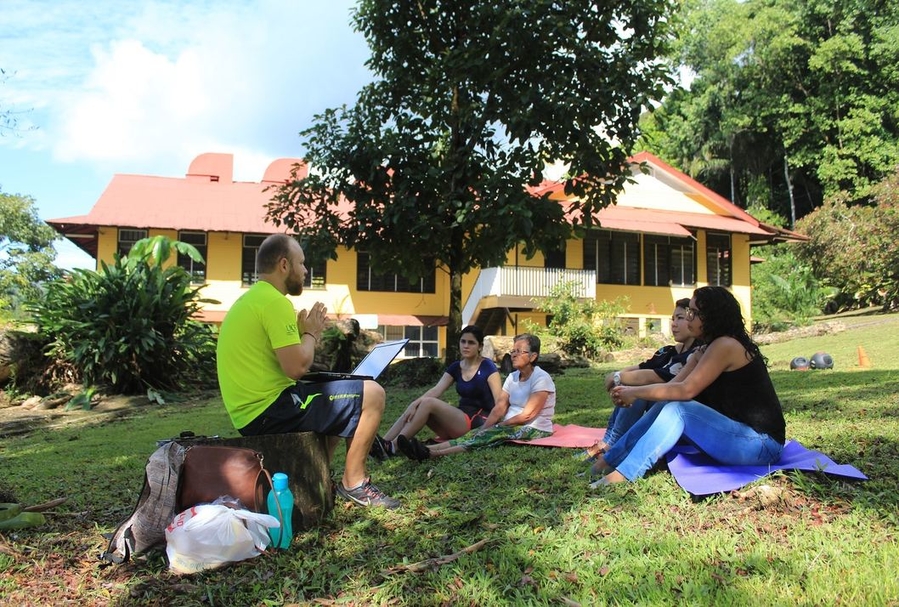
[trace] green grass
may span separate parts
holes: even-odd
[[[876,316],[858,320],[858,326],[838,334],[792,341],[763,347],[787,415],[788,436],[868,474],[869,482],[849,482],[817,474],[777,474],[735,494],[694,501],[666,472],[653,473],[639,482],[598,493],[589,491],[569,450],[511,446],[450,457],[420,465],[401,458],[370,466],[375,483],[405,502],[399,511],[365,510],[340,503],[320,527],[297,535],[293,547],[224,569],[181,578],[170,574],[160,553],[145,561],[100,569],[95,558],[106,545],[102,536],[130,513],[141,485],[144,465],[157,440],[189,429],[199,433],[235,435],[217,397],[197,403],[142,408],[139,414],[104,425],[44,430],[2,441],[0,486],[30,504],[68,495],[70,499],[45,527],[0,536],[0,598],[9,604],[228,605],[336,604],[341,605],[594,605],[637,604],[670,605],[899,605],[899,515],[899,362],[894,352],[899,339],[899,316]],[[611,408],[600,382],[610,365],[588,370],[572,370],[557,378],[559,423],[603,426]],[[826,350],[837,362],[833,371],[789,372],[790,359]],[[419,573],[391,569],[454,553],[485,539],[480,549]],[[389,389],[384,428],[420,390]],[[778,499],[763,507],[752,488],[767,484],[778,490]],[[874,366],[859,368],[857,349],[861,344]]]

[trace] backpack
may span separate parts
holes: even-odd
[[[166,542],[165,530],[176,514],[176,508],[180,474],[186,451],[185,447],[174,441],[170,441],[155,450],[148,459],[143,487],[132,514],[116,528],[110,539],[108,547],[100,556],[102,560],[118,564],[126,561],[133,556],[139,555],[157,547],[164,547]]]

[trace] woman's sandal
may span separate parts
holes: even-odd
[[[594,463],[600,455],[604,455],[608,449],[598,448],[599,442],[598,442],[589,448],[584,449],[574,454],[572,457],[577,460],[587,463]]]

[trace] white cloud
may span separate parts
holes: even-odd
[[[78,0],[4,0],[4,14],[18,19],[17,58],[24,58],[17,68],[17,100],[37,109],[31,119],[40,121],[40,136],[28,137],[28,146],[50,146],[57,161],[87,163],[108,171],[182,175],[193,158],[206,151],[235,153],[238,179],[259,179],[267,163],[278,156],[296,156],[301,153],[298,132],[310,124],[313,114],[342,103],[352,103],[356,91],[370,78],[362,63],[369,54],[362,38],[348,27],[350,0],[333,0],[327,3],[289,0],[224,1],[198,0],[153,0],[141,3],[85,2]],[[0,51],[0,67],[13,60]],[[250,175],[241,170],[244,163],[253,167]]]

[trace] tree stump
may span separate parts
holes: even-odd
[[[259,452],[263,455],[263,465],[270,474],[281,472],[287,474],[290,488],[295,500],[295,505],[292,520],[294,529],[302,530],[314,527],[332,510],[334,502],[330,472],[328,437],[312,432],[304,432],[228,438],[214,438],[202,437],[178,442],[187,446],[191,444],[210,444],[249,448]]]

